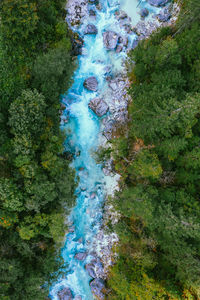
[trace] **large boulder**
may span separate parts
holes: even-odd
[[[91,91],[96,92],[98,89],[98,83],[97,79],[93,76],[90,77],[86,79],[85,78],[84,84],[83,84],[85,88]]]
[[[169,1],[170,0],[147,0],[150,5],[155,6],[157,7],[166,5]]]
[[[95,279],[90,282],[90,286],[93,294],[97,297],[97,299],[101,300],[105,299],[105,295],[103,293],[103,289],[105,288],[104,281],[102,279],[98,278]]]
[[[118,42],[119,36],[116,32],[112,31],[107,31],[103,33],[103,38],[104,46],[109,50],[114,50],[116,47]]]
[[[69,288],[66,288],[62,289],[62,290],[58,292],[58,296],[59,300],[72,300],[73,298],[73,296],[71,290]]]
[[[99,98],[95,98],[91,100],[88,106],[89,106],[90,109],[94,111],[97,116],[101,117],[107,113],[109,109],[108,105],[106,103],[103,99]]]
[[[102,277],[106,274],[104,274],[104,270],[103,265],[101,261],[97,256],[95,259],[94,259],[89,263],[85,265],[85,268],[90,276],[93,278],[104,278]]]
[[[144,18],[148,16],[149,14],[149,12],[147,8],[144,8],[140,10],[140,14],[142,18]]]
[[[87,253],[85,252],[79,252],[74,256],[75,258],[76,259],[80,261],[82,261],[86,259],[87,255]]]
[[[87,0],[68,0],[67,3],[66,10],[67,8],[67,19],[69,23],[73,26],[78,26],[82,23],[84,19],[88,14],[87,4]]]
[[[98,31],[97,27],[93,24],[88,24],[86,27],[85,31],[83,32],[86,34],[92,34],[96,35],[98,32]]]
[[[91,263],[89,263],[85,265],[85,269],[86,269],[90,277],[95,278],[97,277],[95,270],[95,266]]]

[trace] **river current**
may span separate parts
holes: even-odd
[[[79,28],[74,28],[84,39],[84,44],[83,53],[78,58],[79,66],[74,75],[74,82],[71,88],[62,100],[66,107],[62,117],[61,128],[66,131],[67,137],[65,144],[66,150],[71,151],[74,155],[72,166],[76,171],[77,178],[79,178],[79,182],[76,192],[76,205],[72,210],[68,220],[69,225],[69,232],[66,236],[65,244],[62,250],[62,254],[64,261],[68,264],[65,271],[65,277],[60,278],[56,284],[50,289],[50,299],[59,300],[58,292],[66,287],[70,289],[73,295],[73,299],[92,300],[94,297],[91,291],[90,282],[92,280],[84,266],[91,261],[95,256],[92,246],[102,224],[103,211],[102,208],[107,191],[112,188],[111,183],[112,179],[107,178],[102,171],[102,166],[96,163],[94,157],[94,153],[98,148],[101,143],[102,136],[101,125],[102,120],[87,106],[91,99],[104,95],[104,100],[109,104],[108,88],[107,77],[114,77],[125,72],[124,63],[127,56],[127,48],[118,53],[115,51],[108,51],[103,42],[103,32],[108,31],[113,31],[128,38],[129,45],[131,45],[136,37],[133,32],[128,33],[122,28],[117,20],[115,13],[120,9],[120,5],[119,1],[111,0],[100,0],[101,10],[94,4],[88,4],[88,9],[92,9],[96,13],[96,17],[86,18]],[[136,24],[139,19],[138,10],[146,5],[146,1],[128,0],[121,0],[121,9],[127,10],[131,10],[132,24]],[[95,76],[98,82],[98,88],[97,92],[92,92],[83,87],[84,80],[91,76]],[[99,32],[95,35],[83,35],[87,24],[94,24]],[[81,261],[74,256],[78,253],[83,253]],[[68,118],[69,122],[63,122]],[[138,5],[140,1],[140,8]]]

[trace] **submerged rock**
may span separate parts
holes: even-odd
[[[89,11],[89,16],[94,17],[96,16],[96,14],[95,10],[91,9]]]
[[[77,260],[82,261],[86,259],[87,255],[87,253],[85,252],[80,252],[78,253],[74,256]]]
[[[96,193],[92,193],[90,196],[91,199],[95,199],[97,195]]]
[[[119,36],[116,32],[112,31],[108,31],[103,33],[103,38],[104,46],[109,50],[114,50],[116,47],[118,42]]]
[[[107,113],[109,109],[109,108],[107,104],[103,99],[99,98],[95,98],[91,100],[88,106],[89,106],[89,108],[95,112],[97,116],[101,117]]]
[[[69,233],[73,233],[75,230],[75,226],[71,226],[73,227],[69,227],[68,230]]]
[[[71,290],[68,288],[64,288],[64,289],[59,292],[58,291],[58,296],[59,300],[72,300],[73,298],[73,296]]]
[[[169,1],[170,0],[147,0],[150,5],[155,6],[157,7],[166,5]]]
[[[98,298],[96,299],[103,300],[105,297],[105,295],[104,295],[102,290],[105,288],[104,281],[102,279],[98,278],[95,279],[90,282],[90,286],[93,294]]]
[[[140,13],[141,17],[145,18],[146,17],[149,15],[149,10],[146,8],[142,8],[144,9],[141,9]]]
[[[78,296],[75,296],[74,300],[82,300],[82,298],[79,294]]]
[[[96,35],[98,32],[98,30],[96,26],[92,24],[88,24],[84,32],[86,34],[92,34]]]
[[[90,77],[86,79],[85,78],[84,84],[83,84],[85,88],[91,91],[92,91],[96,92],[98,89],[98,82],[96,78],[97,77],[92,76]]]

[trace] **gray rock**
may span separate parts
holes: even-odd
[[[58,292],[58,296],[59,300],[72,300],[73,298],[73,296],[71,290],[69,288],[66,288],[62,289],[62,290]]]
[[[167,11],[164,11],[164,12],[157,15],[158,20],[161,22],[166,22],[171,18],[171,14]]]
[[[112,133],[113,129],[116,125],[116,121],[112,119],[111,119],[106,123],[105,128],[103,132],[103,134],[108,140],[112,137]]]
[[[98,32],[98,30],[96,26],[92,24],[88,24],[84,32],[86,34],[92,34],[96,35]]]
[[[80,38],[82,37],[78,37],[78,38],[73,39],[72,46],[74,55],[77,55],[82,54],[83,39]]]
[[[146,17],[149,15],[149,12],[147,8],[142,8],[144,9],[141,9],[140,13],[141,17],[145,18]]]
[[[123,20],[128,18],[128,15],[123,11],[118,11],[114,14],[116,14],[116,18],[119,20]]]
[[[119,43],[123,43],[123,38],[120,36],[118,40]]]
[[[166,5],[169,1],[170,0],[147,0],[150,5],[155,6],[157,7]]]
[[[121,45],[117,45],[116,52],[116,53],[120,53],[123,49],[123,46]]]
[[[79,26],[81,23],[82,25],[83,20],[87,15],[88,14],[87,5],[87,0],[68,0],[67,3],[66,7],[67,11],[67,21],[73,26]]]
[[[135,39],[132,44],[132,45],[131,49],[135,49],[137,46],[139,42],[139,40],[137,39]]]
[[[81,252],[77,253],[74,257],[76,257],[74,258],[80,261],[82,261],[86,259],[87,255],[87,253],[85,252]]]
[[[105,274],[104,275],[104,270],[102,262],[101,262],[100,258],[97,257],[94,259],[89,263],[85,265],[85,269],[87,270],[89,275],[93,278],[102,278]]]
[[[123,44],[123,46],[127,47],[128,45],[128,38],[125,36],[120,36],[119,41],[119,43]]]
[[[94,265],[91,263],[85,265],[85,269],[86,269],[90,277],[95,278],[97,278],[96,271],[95,273]]]
[[[88,106],[90,106],[88,107],[94,111],[92,112],[95,112],[97,116],[101,117],[107,113],[109,109],[108,105],[107,104],[103,99],[99,98],[95,98],[91,100]]]
[[[108,31],[103,33],[103,38],[104,46],[109,50],[114,50],[116,48],[118,41],[119,37],[117,33],[112,31]]]
[[[131,33],[132,29],[132,28],[131,24],[124,24],[123,27],[125,31],[129,34]]]
[[[94,17],[96,16],[96,14],[95,10],[91,9],[89,11],[89,16]]]
[[[105,295],[104,295],[102,290],[105,288],[104,281],[102,279],[98,278],[95,279],[90,282],[90,286],[93,294],[98,298],[96,299],[103,300],[105,297]]]
[[[88,78],[84,81],[84,84],[83,84],[85,88],[91,91],[92,91],[96,92],[98,89],[98,83],[97,79],[93,76],[92,76]]]
[[[97,258],[91,261],[91,264],[93,264],[95,268],[96,272],[99,278],[100,276],[100,278],[103,277],[105,275],[104,272],[103,264],[102,263],[100,259],[100,258],[97,257]]]
[[[116,91],[118,87],[117,82],[115,80],[111,80],[109,83],[109,87],[114,91]]]

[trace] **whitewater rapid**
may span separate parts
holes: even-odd
[[[104,0],[100,1],[101,10],[96,5],[88,4],[88,9],[93,9],[96,13],[96,17],[86,18],[80,27],[74,29],[84,40],[83,54],[78,57],[79,66],[74,75],[74,84],[62,100],[66,107],[62,117],[61,127],[66,133],[67,138],[65,144],[66,150],[71,152],[75,156],[71,167],[75,168],[77,177],[79,181],[76,193],[76,205],[72,210],[68,220],[69,229],[62,252],[63,259],[68,265],[65,270],[65,276],[59,279],[52,287],[50,291],[50,299],[59,300],[58,292],[66,287],[70,289],[75,299],[90,300],[94,299],[90,286],[90,282],[92,279],[85,268],[86,264],[91,262],[99,253],[94,253],[94,243],[98,233],[101,229],[103,213],[102,207],[108,190],[112,185],[112,179],[104,175],[101,165],[96,163],[94,157],[94,153],[98,148],[102,139],[102,120],[92,111],[88,107],[90,100],[94,98],[103,96],[105,101],[109,104],[109,98],[107,76],[114,78],[125,72],[124,62],[127,56],[127,49],[119,53],[115,51],[108,51],[105,47],[103,41],[103,32],[112,30],[119,34],[128,37],[128,42],[130,46],[137,37],[134,33],[127,34],[117,21],[115,13],[120,7],[119,1],[111,0]],[[84,80],[91,76],[95,76],[98,82],[98,92],[93,92],[89,91],[83,87]],[[83,35],[87,24],[93,24],[97,27],[98,31],[97,35]],[[138,21],[137,7],[138,1],[134,0],[133,5],[132,19],[133,23]],[[83,260],[75,259],[75,255],[81,252],[87,257]],[[127,1],[122,1],[122,6],[127,9]]]

